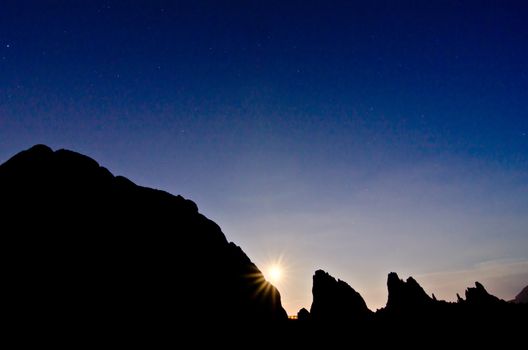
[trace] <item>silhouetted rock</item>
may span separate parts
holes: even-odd
[[[488,293],[480,283],[466,290],[465,300],[458,295],[458,303],[450,303],[430,297],[411,276],[404,282],[394,273],[389,274],[387,283],[389,295],[386,307],[372,314],[361,296],[347,284],[320,270],[313,277],[313,303],[310,310],[300,309],[298,320],[311,322],[272,322],[286,320],[278,291],[265,280],[258,269],[237,245],[228,242],[218,225],[200,214],[195,202],[161,191],[137,186],[126,178],[113,175],[88,157],[67,150],[53,151],[45,146],[36,146],[18,154],[0,166],[0,228],[3,253],[3,315],[9,325],[24,326],[24,334],[35,337],[35,330],[60,336],[83,333],[79,340],[105,333],[154,331],[182,335],[181,329],[191,327],[207,332],[219,328],[239,332],[241,328],[253,327],[255,331],[246,334],[258,334],[256,323],[287,325],[287,332],[266,334],[283,334],[312,343],[318,340],[327,345],[328,338],[341,342],[349,338],[349,332],[367,339],[382,333],[393,347],[394,335],[427,333],[431,339],[439,339],[457,329],[490,329],[486,334],[522,334],[511,330],[524,324],[528,314],[527,287],[518,295],[515,303],[507,303]],[[466,334],[473,344],[473,335],[466,332],[453,332],[457,337]],[[377,329],[369,335],[370,326]]]
[[[509,303],[487,292],[483,285],[479,282],[475,282],[475,287],[470,287],[465,290],[465,300],[458,296],[459,300],[449,311],[443,318],[451,323],[470,324],[474,327],[477,325],[481,327],[493,328],[493,331],[501,330],[510,332],[520,324],[524,324],[526,319],[528,319],[528,305]]]
[[[406,282],[400,279],[396,273],[392,272],[388,275],[387,285],[388,289],[388,300],[386,308],[395,311],[417,309],[431,304],[436,301],[429,297],[420,285],[416,281],[413,277],[409,277]]]
[[[515,298],[513,302],[519,304],[528,304],[528,286],[527,286],[523,288],[523,289]]]
[[[415,327],[419,327],[424,324],[437,325],[440,320],[444,318],[446,312],[449,312],[449,305],[444,301],[437,300],[436,297],[430,297],[418,283],[414,278],[410,277],[405,281],[399,278],[395,272],[391,272],[388,276],[387,282],[388,292],[388,298],[386,306],[376,311],[376,319],[389,324],[393,327],[399,327],[406,324],[411,324]]]
[[[68,328],[82,329],[88,332],[92,329],[177,329],[182,321],[192,324],[199,321],[202,327],[209,322],[285,320],[287,316],[282,307],[278,291],[263,279],[263,275],[238,246],[228,242],[218,225],[199,213],[196,204],[189,200],[161,191],[138,186],[124,177],[115,177],[91,158],[64,149],[54,152],[48,147],[39,145],[16,155],[0,166],[0,196],[2,244],[4,255],[3,295],[9,303],[11,322],[30,321],[40,326],[67,332]]]
[[[488,305],[498,303],[503,301],[496,297],[488,293],[482,284],[478,282],[475,282],[475,288],[470,287],[466,289],[465,294],[466,298],[465,302],[469,304],[484,305]]]
[[[458,293],[456,294],[457,298],[457,302],[460,303],[464,302],[464,300]]]
[[[419,339],[433,339],[437,343],[445,340],[444,346],[451,346],[455,341],[473,345],[482,343],[486,345],[487,339],[497,339],[503,346],[513,330],[520,335],[528,315],[528,304],[507,303],[489,294],[481,284],[477,282],[474,288],[468,288],[465,301],[457,294],[458,302],[448,302],[429,296],[414,278],[410,277],[405,281],[401,280],[396,273],[390,273],[387,280],[389,296],[386,306],[375,313],[370,312],[361,296],[343,281],[337,280],[324,271],[317,270],[313,278],[313,302],[310,312],[304,309],[298,312],[298,319],[303,321],[312,320],[312,322],[299,322],[297,328],[293,327],[299,338],[309,339],[310,343],[321,343],[328,348],[330,340],[340,344],[353,339],[354,345],[364,344],[368,347],[374,337],[378,345],[392,347],[401,346],[405,348],[424,347]]]
[[[313,276],[313,286],[312,290],[313,298],[310,313],[311,318],[316,321],[335,322],[341,321],[344,322],[363,322],[369,320],[373,314],[368,308],[361,295],[357,292],[345,282],[334,278],[324,271],[318,269]]]
[[[428,296],[420,285],[411,276],[405,282],[398,277],[396,273],[390,273],[387,281],[389,297],[386,307],[376,311],[376,320],[395,329],[411,326],[424,331],[423,326],[445,327],[447,325],[458,327],[502,327],[507,324],[515,325],[517,321],[527,316],[527,309],[519,308],[512,308],[511,305],[488,293],[480,283],[476,282],[475,287],[466,289],[466,299],[461,298],[457,293],[457,303],[451,303]]]
[[[311,317],[310,313],[306,308],[302,308],[298,313],[297,316],[298,320],[302,321],[306,321],[311,319]]]

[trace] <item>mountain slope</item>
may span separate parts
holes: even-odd
[[[261,273],[240,248],[228,242],[218,225],[200,214],[192,201],[161,191],[138,186],[123,177],[115,176],[88,157],[66,150],[53,151],[46,146],[38,145],[15,156],[0,166],[0,197],[2,242],[7,260],[6,290],[13,319],[22,322],[30,320],[50,328],[71,327],[172,328],[182,320],[203,324],[210,322],[273,321],[286,319],[278,291],[265,281]]]
[[[525,286],[522,291],[515,297],[514,302],[520,304],[528,304],[528,286]]]

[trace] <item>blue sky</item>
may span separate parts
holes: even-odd
[[[36,143],[45,143],[55,148],[69,148],[90,155],[116,174],[124,175],[140,184],[193,198],[203,213],[219,223],[229,240],[237,242],[262,269],[282,255],[288,276],[278,285],[289,313],[311,303],[311,275],[319,267],[357,287],[372,308],[383,306],[386,298],[385,279],[388,272],[420,276],[428,291],[449,299],[478,279],[503,298],[512,298],[528,281],[528,95],[527,5],[521,1],[423,1],[137,1],[127,4],[116,1],[4,1],[0,6],[0,160]]]

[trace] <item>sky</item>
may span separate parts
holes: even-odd
[[[138,184],[180,194],[196,202],[201,212],[221,226],[228,239],[237,243],[263,271],[280,259],[284,277],[276,283],[289,315],[311,305],[312,273],[320,268],[345,281],[361,293],[372,310],[383,307],[387,298],[386,277],[393,270],[403,278],[413,275],[427,292],[450,301],[478,280],[499,298],[512,299],[528,282],[528,4],[524,1],[235,1],[49,1],[0,1],[0,162],[37,143],[74,150],[90,156],[117,175],[124,175]]]

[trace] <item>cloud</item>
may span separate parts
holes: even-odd
[[[489,292],[503,299],[508,300],[512,300],[520,290],[528,284],[528,260],[524,259],[516,260],[499,260],[487,261],[479,263],[470,268],[465,269],[427,273],[415,276],[416,278],[428,293],[434,293],[437,298],[452,301],[456,300],[456,293],[460,293],[462,297],[466,288],[474,285],[475,280],[481,282]]]

